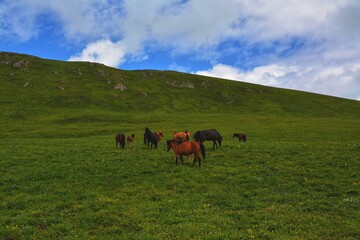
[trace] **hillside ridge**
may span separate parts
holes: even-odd
[[[146,111],[150,112],[173,113],[185,111],[203,113],[280,114],[319,116],[354,117],[360,113],[360,103],[357,101],[299,91],[269,87],[253,84],[172,71],[146,70],[123,70],[109,67],[102,64],[90,62],[70,62],[44,59],[29,55],[5,52],[0,52],[1,107],[8,120],[14,115],[24,115],[29,114],[29,110],[44,112],[57,109],[105,109],[111,111],[136,112]]]

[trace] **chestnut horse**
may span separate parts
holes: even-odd
[[[155,134],[156,134],[158,139],[158,143],[160,143],[160,142],[164,135],[163,136],[163,131],[158,131],[160,132],[155,132]]]
[[[233,139],[234,137],[238,137],[239,141],[247,142],[245,141],[247,141],[247,137],[246,134],[242,133],[234,133],[233,135]]]
[[[124,148],[125,146],[125,135],[123,133],[119,133],[115,136],[116,144],[116,149],[118,145],[119,142],[119,147]]]
[[[178,132],[174,131],[174,139],[177,140],[188,141],[190,137],[191,133],[189,130],[187,130],[183,132]]]
[[[200,168],[201,166],[200,151],[202,155],[205,162],[205,148],[202,143],[194,141],[188,142],[190,141],[180,143],[176,142],[178,141],[174,139],[172,140],[167,140],[167,153],[172,148],[174,153],[174,157],[177,165],[178,161],[178,157],[180,154],[180,157],[183,164],[183,160],[182,155],[188,156],[192,154],[194,154],[194,161],[192,165],[193,167],[198,159],[199,165]]]
[[[128,144],[132,142],[133,144],[135,139],[135,134],[131,134],[133,135],[127,137],[127,142]]]

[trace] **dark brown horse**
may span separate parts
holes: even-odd
[[[220,134],[216,129],[212,129],[208,130],[204,130],[198,131],[194,134],[193,138],[197,141],[202,143],[205,141],[213,141],[213,152],[215,149],[215,147],[218,148],[218,143],[220,147],[222,143],[222,138],[223,138]]]
[[[127,143],[129,144],[130,143],[134,143],[135,139],[135,134],[131,134],[133,135],[127,137]]]
[[[151,144],[151,150],[153,146],[153,144],[155,148],[157,148],[158,142],[158,138],[156,133],[151,131],[147,126],[145,129],[144,137],[144,141],[145,145],[147,142],[148,146],[149,149]]]
[[[195,164],[197,160],[199,163],[199,167],[201,167],[201,164],[200,151],[205,161],[205,149],[202,143],[194,141],[188,142],[190,141],[178,143],[178,141],[174,139],[172,140],[167,140],[167,153],[172,148],[174,153],[174,157],[177,165],[178,159],[179,154],[182,162],[183,164],[183,160],[182,155],[188,156],[192,154],[194,154],[194,161],[192,165],[193,167]]]
[[[119,133],[115,136],[116,144],[116,149],[118,145],[119,142],[119,147],[124,148],[125,146],[125,135],[123,133]]]
[[[233,135],[233,139],[234,137],[238,137],[239,141],[247,142],[245,141],[247,141],[247,137],[245,133],[234,133]]]

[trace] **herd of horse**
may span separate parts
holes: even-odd
[[[212,129],[208,130],[200,130],[195,132],[193,136],[194,141],[190,141],[191,132],[187,130],[183,132],[178,132],[174,131],[173,139],[166,141],[167,147],[167,153],[172,149],[174,153],[174,159],[177,165],[179,156],[183,164],[183,156],[189,156],[194,154],[194,161],[192,165],[193,167],[198,160],[199,167],[201,167],[201,161],[200,154],[202,155],[204,162],[206,154],[205,149],[203,143],[206,141],[213,141],[213,151],[221,146],[223,137],[216,129]],[[145,145],[146,143],[149,148],[157,148],[159,143],[164,136],[162,131],[156,132],[152,131],[146,126],[143,140]],[[125,145],[125,139],[127,143],[134,143],[135,139],[135,134],[130,135],[126,139],[124,133],[119,133],[115,136],[116,144],[116,149],[118,146],[124,149]],[[234,133],[233,138],[237,137],[241,141],[247,142],[246,134],[242,133]]]

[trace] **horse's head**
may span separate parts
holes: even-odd
[[[222,142],[223,136],[219,136],[218,142],[219,144],[220,147]]]
[[[235,132],[233,135],[233,138],[236,137],[237,134]]]
[[[185,130],[184,132],[186,135],[186,140],[189,141],[191,133],[189,130]]]

